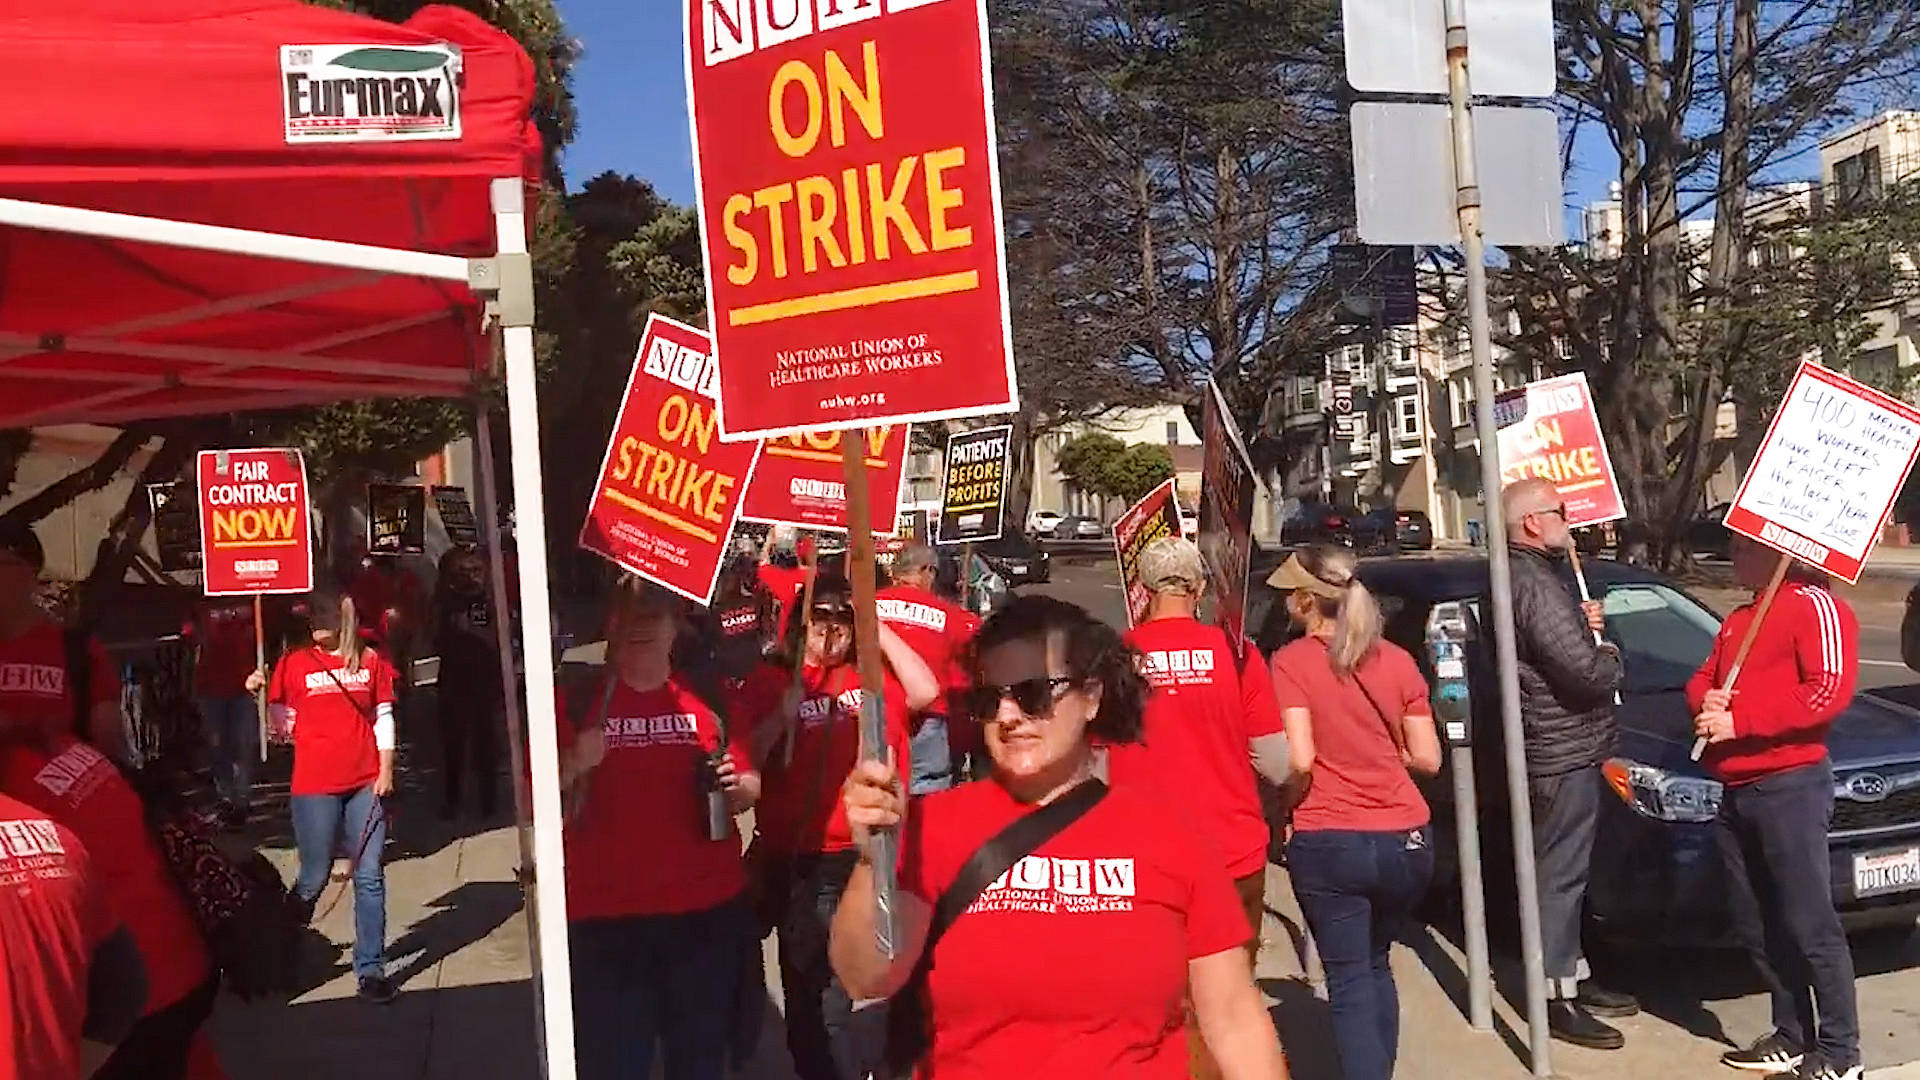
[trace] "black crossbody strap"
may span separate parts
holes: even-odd
[[[1019,862],[1081,818],[1105,797],[1109,787],[1096,777],[1079,784],[1052,801],[1010,823],[976,850],[935,904],[921,961],[925,965],[940,937],[993,882]]]

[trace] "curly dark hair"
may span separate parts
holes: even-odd
[[[846,577],[823,566],[817,570],[811,593],[811,603],[815,608],[826,606],[851,608],[853,601],[852,586]],[[805,626],[808,621],[808,612],[795,610],[786,616],[786,622],[778,651],[781,665],[791,670],[804,664],[806,651]],[[804,587],[795,593],[790,603],[796,609],[808,595]],[[861,643],[856,632],[848,653],[849,659],[858,656]]]
[[[1137,652],[1113,629],[1077,605],[1048,596],[1030,595],[1018,597],[987,620],[972,643],[968,663],[970,676],[976,685],[981,681],[979,658],[989,649],[1015,642],[1031,642],[1045,646],[1049,641],[1061,642],[1066,674],[1080,681],[1100,683],[1102,695],[1098,714],[1088,727],[1089,735],[1109,743],[1136,743],[1142,741],[1144,705],[1150,688],[1139,671]]]

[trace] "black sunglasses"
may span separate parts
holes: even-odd
[[[811,608],[810,612],[812,621],[847,625],[851,625],[855,622],[853,610],[849,607],[836,605],[818,605]]]
[[[1071,676],[1041,676],[1003,685],[986,684],[973,686],[964,692],[962,699],[970,715],[983,721],[991,721],[1003,700],[1011,699],[1024,715],[1031,718],[1046,717],[1062,695],[1061,690],[1085,681]]]

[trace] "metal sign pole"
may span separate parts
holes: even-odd
[[[1544,963],[1532,825],[1517,674],[1517,652],[1505,521],[1500,509],[1501,480],[1491,358],[1489,301],[1470,98],[1465,0],[1444,0],[1448,81],[1454,152],[1457,215],[1465,254],[1476,413],[1497,664],[1509,789],[1532,1070],[1537,1078],[1551,1075]]]

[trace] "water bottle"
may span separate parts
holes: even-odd
[[[717,769],[725,759],[725,751],[716,750],[702,759],[700,772],[702,783],[707,839],[716,842],[728,840],[732,835],[733,826],[732,813],[727,801],[726,793],[720,788],[717,777]]]

